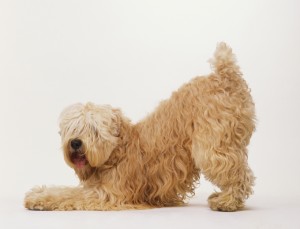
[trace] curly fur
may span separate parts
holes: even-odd
[[[209,180],[220,188],[220,192],[212,194],[208,200],[211,210],[234,211],[240,209],[244,206],[244,202],[252,192],[254,177],[247,163],[247,147],[255,127],[255,120],[254,106],[247,84],[244,80],[230,48],[222,42],[217,48],[214,57],[210,62],[214,72],[207,77],[196,77],[177,91],[173,93],[170,99],[162,101],[155,111],[137,124],[132,124],[120,111],[109,106],[99,106],[91,103],[85,104],[75,104],[65,109],[60,116],[60,125],[64,157],[67,164],[74,169],[81,182],[80,186],[74,188],[64,187],[36,187],[25,196],[25,207],[29,209],[50,210],[104,210],[141,209],[153,207],[174,206],[183,204],[186,198],[194,195],[194,191],[201,172]],[[72,157],[74,153],[70,142],[75,139],[80,139],[83,144],[76,153],[85,158],[86,163],[82,166],[77,166]]]

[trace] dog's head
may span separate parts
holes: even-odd
[[[60,131],[62,142],[62,146],[66,163],[76,170],[82,170],[88,167],[96,168],[99,167],[105,163],[114,149],[118,145],[120,126],[120,111],[113,108],[107,105],[103,106],[99,106],[88,102],[86,105],[80,104],[75,104],[68,107],[62,112],[59,119]]]

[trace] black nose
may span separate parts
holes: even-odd
[[[75,139],[71,141],[71,147],[75,150],[79,149],[81,147],[82,143],[82,141],[78,139]]]

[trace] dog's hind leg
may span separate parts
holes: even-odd
[[[244,202],[252,192],[252,187],[254,184],[254,177],[250,168],[249,167],[247,162],[246,149],[237,149],[221,148],[217,150],[212,149],[200,151],[197,152],[197,158],[193,158],[197,160],[196,164],[200,169],[205,178],[220,188],[221,192],[214,193],[208,198],[208,202],[212,210],[227,211],[235,211],[244,207]],[[195,150],[198,147],[194,147]]]

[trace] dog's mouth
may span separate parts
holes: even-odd
[[[71,160],[74,165],[79,169],[83,168],[88,162],[85,155],[82,153],[78,152],[75,152],[71,153]]]

